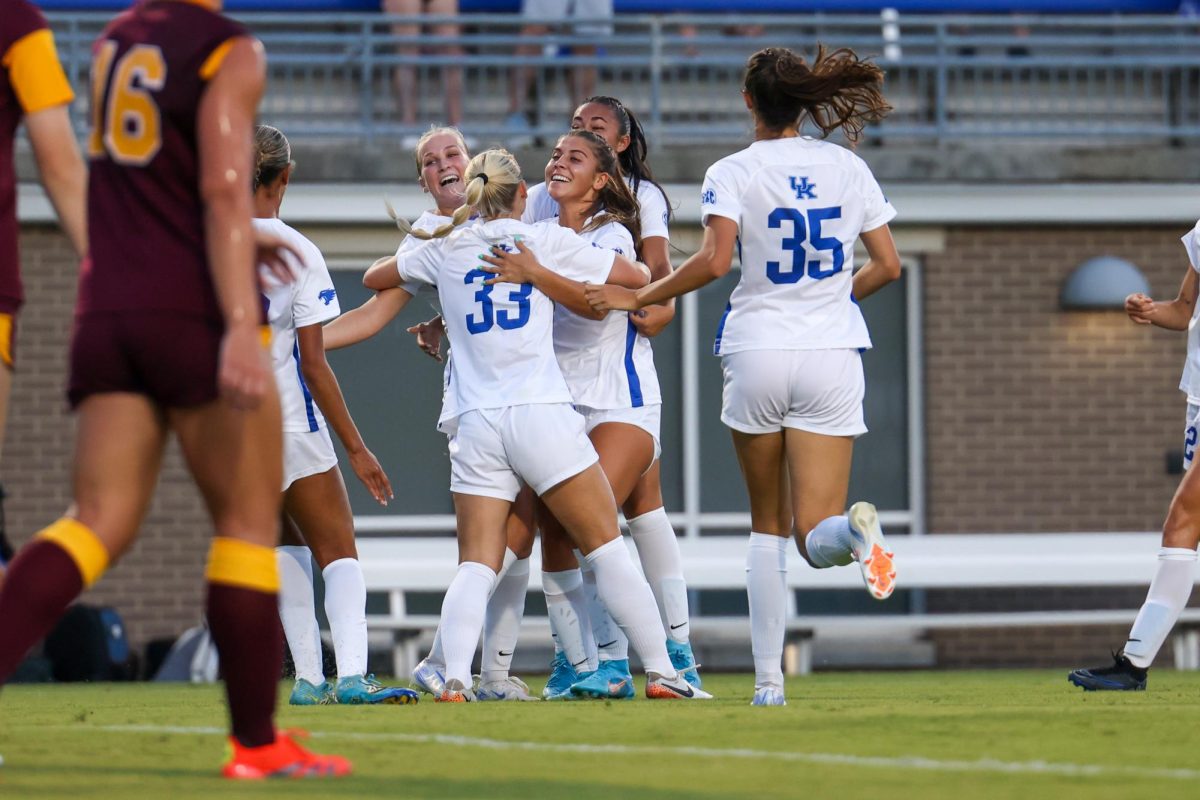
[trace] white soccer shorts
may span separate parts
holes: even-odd
[[[456,434],[449,439],[452,492],[514,500],[523,481],[539,495],[596,463],[599,457],[586,434],[583,417],[565,403],[521,405],[494,409],[477,409],[458,416]]]
[[[575,406],[576,410],[584,416],[586,432],[590,435],[593,429],[604,423],[622,423],[632,425],[642,429],[650,434],[654,443],[654,461],[661,456],[660,436],[661,418],[661,404],[656,403],[651,405],[613,409],[595,409],[585,406]]]
[[[863,411],[865,382],[860,352],[855,349],[826,349],[822,350],[758,350],[735,352],[722,357],[724,382],[721,420],[730,428],[748,434],[766,434],[790,428],[831,436],[858,436],[867,432]]]
[[[337,457],[327,428],[323,427],[314,432],[283,432],[284,476],[283,491],[287,490],[294,482],[300,479],[325,472],[337,465]]]

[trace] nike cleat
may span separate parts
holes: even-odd
[[[1114,654],[1114,664],[1109,667],[1076,670],[1068,674],[1069,682],[1088,691],[1142,691],[1146,689],[1148,670],[1133,665],[1124,654]]]
[[[456,679],[450,679],[446,681],[444,690],[440,695],[436,697],[436,702],[447,703],[461,703],[474,702],[476,698],[474,691],[470,688],[465,686],[462,682]]]
[[[854,558],[858,562],[868,591],[875,599],[881,600],[889,598],[895,589],[896,575],[893,552],[889,551],[885,543],[875,507],[867,502],[858,502],[851,506],[848,513]]]
[[[259,780],[269,778],[306,778],[339,777],[351,774],[351,764],[347,759],[337,756],[323,756],[309,752],[294,741],[292,736],[305,735],[295,730],[287,733],[277,732],[275,741],[271,744],[257,747],[244,747],[232,736],[229,741],[232,755],[221,771],[224,777],[237,780]]]
[[[476,699],[480,701],[518,701],[523,702],[540,700],[530,694],[528,686],[520,679],[514,676],[509,676],[505,679],[480,683],[475,691]]]
[[[417,664],[411,674],[412,681],[419,690],[436,697],[442,694],[445,689],[444,667],[439,670],[427,657]]]
[[[627,659],[601,661],[597,670],[570,686],[570,694],[572,698],[613,699],[631,699],[636,694]]]
[[[756,687],[754,696],[751,702],[751,706],[785,706],[787,705],[782,688],[770,685]]]
[[[645,694],[648,699],[682,699],[693,700],[712,699],[712,695],[689,684],[682,674],[677,673],[674,677],[670,678],[654,673],[648,673]]]
[[[308,706],[333,704],[337,702],[335,697],[333,684],[328,681],[324,681],[316,685],[305,679],[297,679],[289,698],[289,705]]]
[[[334,695],[338,704],[370,705],[381,704],[416,704],[419,700],[418,692],[405,688],[383,686],[372,674],[367,676],[357,675],[338,679]]]
[[[702,688],[702,680],[698,673],[699,664],[696,663],[690,643],[681,643],[668,639],[666,644],[669,657],[674,668],[680,672],[689,683],[696,688]]]
[[[570,687],[580,680],[580,676],[569,662],[564,652],[558,650],[555,654],[551,664],[551,673],[542,693],[543,698],[547,700],[563,699],[570,696]]]

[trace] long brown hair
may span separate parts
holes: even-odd
[[[780,130],[798,124],[804,115],[820,128],[824,138],[840,127],[849,143],[857,142],[866,124],[879,121],[893,109],[882,95],[883,70],[875,64],[862,60],[852,50],[844,48],[831,51],[819,44],[816,56],[810,66],[801,56],[785,48],[767,48],[754,53],[747,63],[744,87],[753,102],[755,115],[769,130]]]
[[[578,139],[587,145],[597,162],[597,172],[605,174],[610,178],[598,192],[595,201],[586,214],[591,218],[584,231],[595,230],[611,222],[619,223],[630,232],[636,248],[640,248],[640,205],[623,176],[618,156],[603,138],[597,134],[586,130],[574,129],[561,136],[560,141],[570,138]]]

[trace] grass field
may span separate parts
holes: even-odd
[[[1148,798],[1200,796],[1200,770],[1191,763],[1200,701],[1200,675],[1157,670],[1146,693],[1087,695],[1067,685],[1064,672],[823,673],[789,682],[787,708],[750,708],[750,677],[706,675],[706,684],[720,699],[708,702],[541,703],[297,708],[281,705],[280,725],[308,728],[313,748],[351,756],[357,774],[339,782],[278,781],[263,785],[231,784],[215,776],[223,754],[224,713],[218,688],[160,684],[12,686],[0,698],[0,799],[14,798],[368,798],[655,798],[787,797],[939,800],[943,798]]]

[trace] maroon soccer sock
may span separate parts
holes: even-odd
[[[32,647],[50,631],[68,606],[83,591],[83,579],[75,560],[57,543],[39,538],[23,548],[8,568],[0,595],[0,683],[6,682]]]

